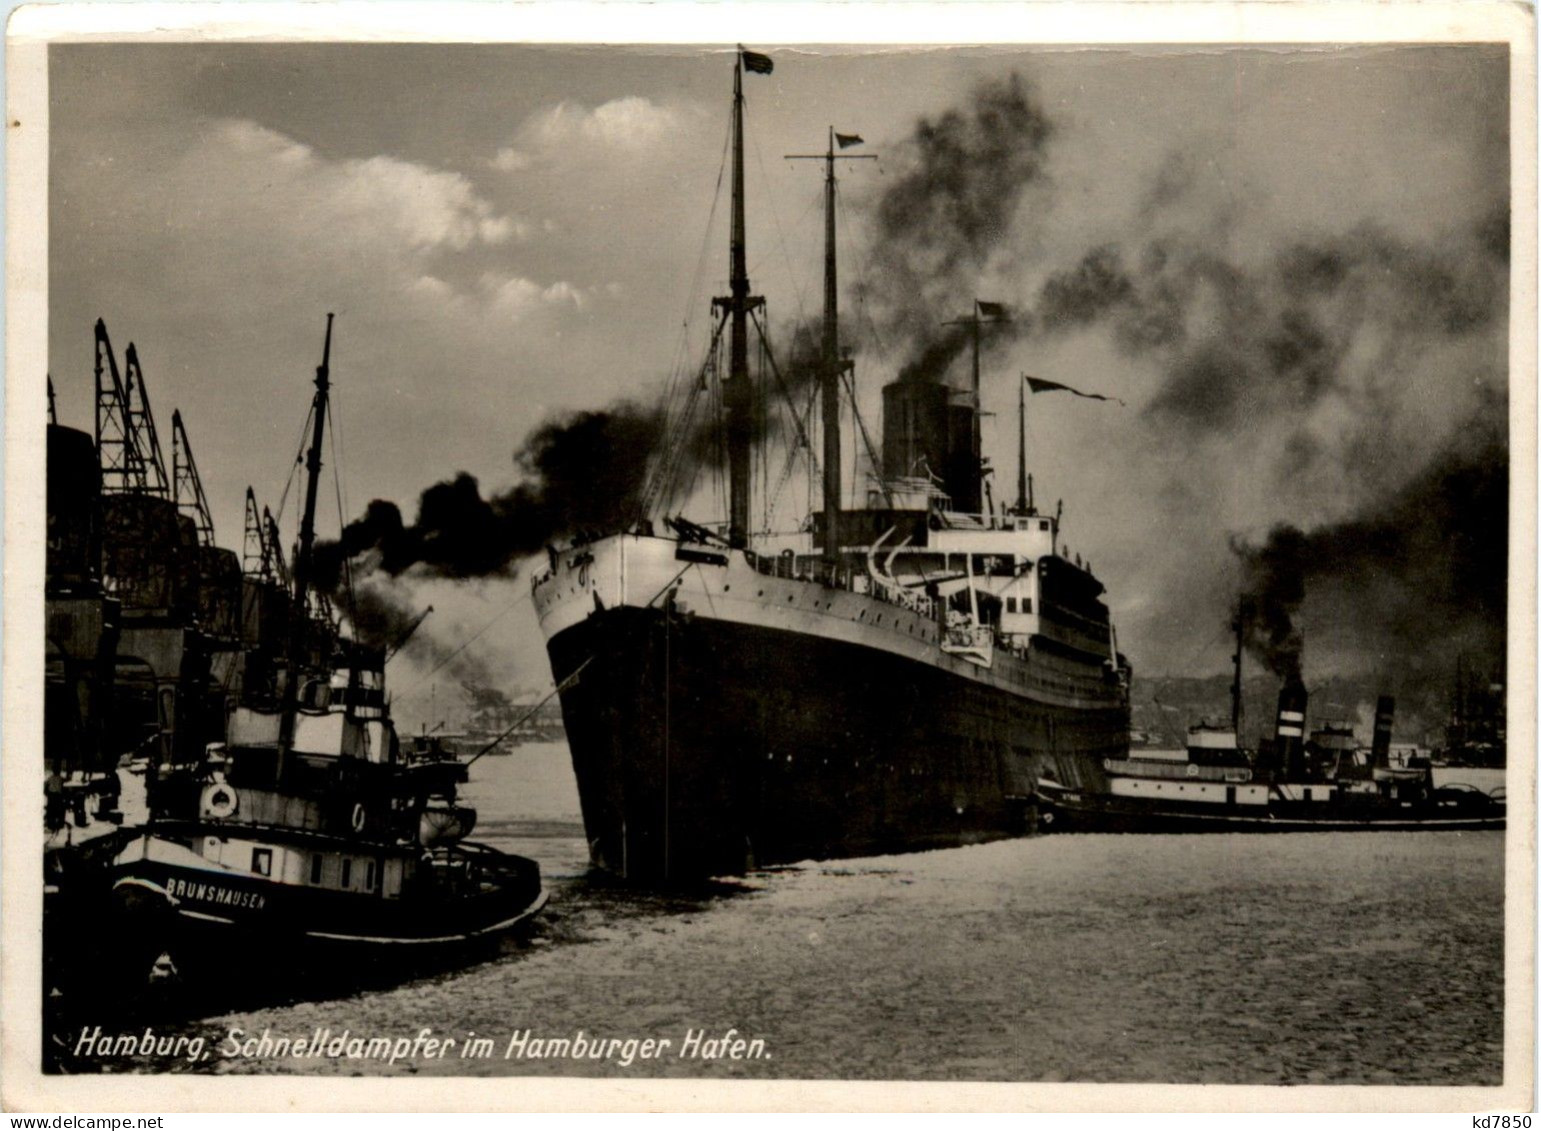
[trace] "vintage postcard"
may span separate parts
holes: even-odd
[[[1534,1102],[1535,192],[1534,11],[1498,4],[67,5],[19,10],[9,25],[5,621],[5,1097],[9,1110],[672,1108],[1529,1111]]]

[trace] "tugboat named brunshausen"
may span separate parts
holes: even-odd
[[[824,322],[819,370],[823,457],[810,473],[822,476],[824,506],[798,534],[750,536],[751,460],[757,408],[748,363],[751,318],[775,367],[747,275],[743,182],[743,72],[770,73],[771,59],[740,48],[734,73],[730,295],[716,300],[714,348],[728,329],[729,374],[722,384],[729,509],[725,535],[679,518],[668,520],[673,537],[656,536],[643,514],[630,529],[551,551],[550,568],[532,579],[533,596],[560,695],[592,859],[604,869],[641,882],[682,881],[781,862],[952,846],[1021,834],[1033,827],[1043,784],[1101,787],[1104,761],[1128,751],[1129,677],[1095,576],[1061,549],[1058,517],[1037,512],[1022,457],[1014,507],[986,504],[980,440],[980,332],[1001,314],[996,304],[979,303],[964,324],[974,343],[972,381],[966,388],[901,379],[884,388],[882,458],[864,509],[845,509],[841,497],[840,392],[853,367],[839,339],[835,257],[835,136],[818,160],[825,162]]]
[[[456,788],[467,779],[467,767],[435,746],[414,752],[403,750],[393,727],[384,688],[384,653],[343,638],[327,675],[286,679],[276,706],[240,705],[228,719],[227,738],[188,763],[153,766],[149,776],[150,821],[124,843],[114,862],[112,893],[131,976],[189,979],[199,967],[228,974],[233,948],[250,948],[297,974],[311,957],[351,959],[432,954],[506,931],[537,913],[547,900],[536,863],[463,840],[475,823],[476,811],[456,804]],[[295,562],[288,672],[303,673],[313,618],[307,615],[318,475],[328,398],[331,315],[323,360],[317,372],[303,517]]]

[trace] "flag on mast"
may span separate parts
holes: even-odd
[[[773,72],[773,60],[766,55],[746,50],[741,48],[740,53],[745,68],[751,72],[761,74],[769,74]]]
[[[847,135],[836,132],[834,136],[839,147],[843,149],[864,143],[864,139],[858,135]]]
[[[1105,401],[1111,401],[1124,407],[1125,402],[1117,398],[1094,393],[1087,393],[1064,384],[1030,376],[1023,375],[1032,393],[1048,392],[1062,390],[1084,398]]]
[[[1008,316],[1007,307],[1002,303],[980,300],[976,300],[976,304],[980,317],[999,320],[1005,320]]]

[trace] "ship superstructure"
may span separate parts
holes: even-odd
[[[592,857],[598,865],[638,881],[681,880],[782,861],[954,845],[1020,833],[1032,824],[1042,781],[1095,786],[1104,760],[1128,749],[1128,676],[1096,577],[1060,545],[1058,516],[1038,513],[1022,458],[1016,505],[1000,508],[987,498],[980,447],[979,342],[999,308],[979,301],[963,324],[974,346],[969,387],[899,380],[884,388],[882,453],[864,506],[848,507],[840,495],[839,392],[854,376],[839,334],[834,252],[835,134],[826,153],[825,310],[817,377],[823,414],[822,506],[800,535],[751,536],[749,497],[753,402],[748,365],[748,324],[764,302],[751,294],[745,267],[742,73],[769,71],[768,58],[742,51],[734,73],[731,293],[713,303],[730,332],[728,373],[723,381],[730,517],[721,531],[675,517],[662,537],[646,524],[551,552],[550,567],[532,579],[534,598],[560,693]]]

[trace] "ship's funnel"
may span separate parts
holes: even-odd
[[[948,422],[948,389],[941,384],[916,382],[894,382],[883,389],[883,471],[885,479],[929,478],[939,482],[946,468],[949,449]]]
[[[972,392],[953,390],[949,392],[947,415],[948,427],[948,453],[944,475],[954,511],[970,514],[982,511],[982,471],[978,438],[978,397]]]
[[[975,395],[935,382],[899,381],[883,387],[883,473],[886,480],[925,479],[942,489],[950,498],[953,510],[974,513],[981,509],[980,462],[976,439],[978,411]]]
[[[1372,743],[1372,755],[1373,765],[1386,768],[1390,763],[1389,755],[1392,736],[1394,715],[1394,697],[1383,695],[1378,698],[1376,710]]]
[[[1302,683],[1297,680],[1292,680],[1284,685],[1279,695],[1275,737],[1276,754],[1281,774],[1287,778],[1303,772],[1303,737],[1308,696]]]

